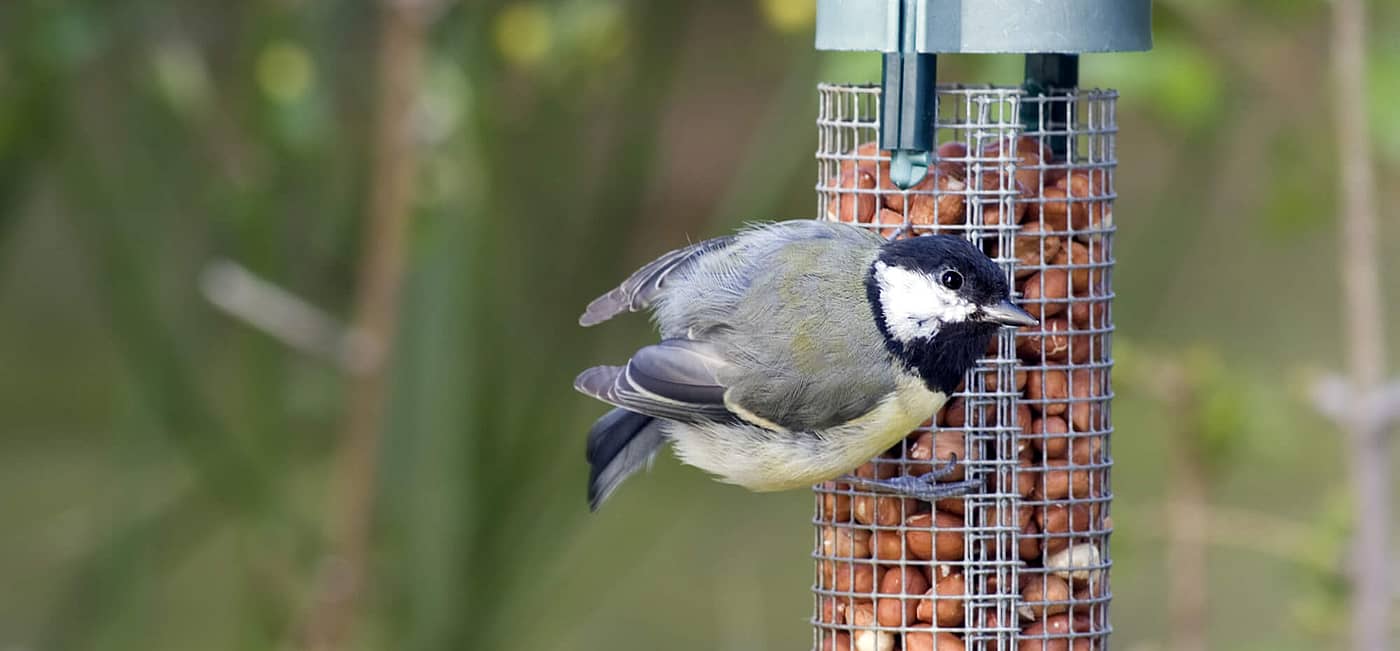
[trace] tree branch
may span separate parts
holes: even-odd
[[[1347,370],[1356,396],[1370,396],[1382,386],[1386,355],[1377,242],[1377,209],[1374,191],[1374,175],[1368,126],[1365,61],[1366,39],[1364,0],[1333,0],[1332,53],[1336,131],[1341,188],[1338,207],[1340,225],[1339,252],[1343,298],[1342,313],[1347,351]],[[1388,538],[1391,524],[1391,482],[1390,447],[1384,423],[1375,418],[1347,418],[1342,424],[1347,430],[1355,513],[1355,535],[1351,571],[1352,649],[1377,651],[1388,648],[1391,602]]]
[[[389,363],[397,327],[398,304],[404,265],[405,238],[412,215],[416,165],[411,111],[418,96],[428,22],[436,4],[434,0],[382,0],[378,74],[378,102],[371,181],[351,330],[360,334],[367,350],[361,373],[351,376],[343,414],[342,433],[330,508],[335,516],[330,522],[331,554],[323,561],[310,612],[302,632],[305,649],[334,650],[344,646],[367,575],[368,555],[381,434],[389,395]]]

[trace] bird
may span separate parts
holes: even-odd
[[[595,422],[587,435],[588,503],[595,512],[629,475],[648,465],[667,442],[679,459],[724,481],[758,492],[788,490],[838,478],[860,488],[931,500],[968,493],[975,482],[935,483],[952,469],[955,458],[921,476],[883,479],[853,476],[853,469],[890,448],[937,411],[984,352],[999,328],[1036,325],[1038,321],[1011,301],[1006,273],[967,239],[945,233],[889,240],[867,229],[840,222],[802,219],[751,224],[736,233],[695,243],[660,256],[587,306],[578,323],[587,328],[627,312],[650,310],[661,340],[636,351],[624,365],[593,366],[576,376],[575,389],[614,407]]]

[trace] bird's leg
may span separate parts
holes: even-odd
[[[982,481],[970,480],[937,484],[937,480],[950,474],[954,469],[958,460],[955,454],[949,461],[920,476],[900,476],[887,479],[868,478],[847,474],[836,479],[855,488],[868,491],[891,493],[931,502],[941,499],[965,495],[982,485]]]

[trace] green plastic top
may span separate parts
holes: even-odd
[[[816,47],[823,50],[910,51],[901,45],[901,16],[907,14],[913,31],[915,53],[1075,53],[1147,50],[1151,48],[1151,0],[817,0]]]

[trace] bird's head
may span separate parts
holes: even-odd
[[[1002,269],[964,238],[948,235],[933,235],[892,241],[883,245],[866,278],[867,295],[877,324],[891,353],[935,390],[951,393],[964,375],[986,349],[990,339],[1000,327],[1037,325],[1036,319],[1009,301],[1009,286]]]

